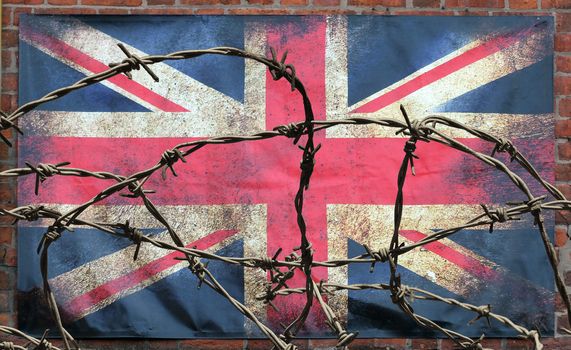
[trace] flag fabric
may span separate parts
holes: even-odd
[[[402,119],[398,108],[402,104],[414,120],[437,113],[512,141],[548,181],[553,179],[553,23],[551,17],[483,17],[261,16],[23,16],[20,27],[20,104],[25,103],[126,59],[116,43],[120,43],[139,56],[229,45],[267,56],[271,46],[280,54],[288,50],[287,63],[293,64],[313,103],[316,119],[341,119],[356,116]],[[154,166],[164,151],[182,142],[218,135],[246,135],[303,119],[302,101],[285,81],[274,82],[263,65],[233,57],[205,56],[183,61],[169,61],[151,66],[160,79],[157,84],[143,71],[133,71],[133,80],[121,75],[42,105],[19,120],[25,135],[19,139],[18,157],[20,165],[69,161],[73,167],[126,175]],[[150,337],[154,338],[255,337],[261,334],[230,303],[205,286],[197,290],[198,281],[174,253],[143,245],[136,261],[132,242],[88,228],[80,228],[66,233],[50,247],[49,280],[68,329],[77,337]],[[149,196],[187,245],[229,256],[271,256],[281,247],[286,256],[300,243],[293,201],[298,184],[300,152],[290,139],[276,139],[205,147],[175,166],[178,176],[153,176],[145,186],[157,192]],[[403,283],[477,305],[485,305],[527,327],[540,329],[543,334],[553,334],[554,295],[553,280],[543,246],[530,216],[497,226],[492,234],[487,227],[464,231],[399,257],[399,269]],[[315,260],[342,259],[364,253],[363,243],[376,250],[389,246],[398,172],[406,139],[378,126],[340,126],[316,133],[316,142],[322,145],[303,207]],[[400,237],[406,243],[418,241],[433,231],[460,225],[483,212],[479,203],[504,207],[506,201],[525,199],[507,177],[466,155],[435,143],[418,143],[415,176],[407,177]],[[326,298],[342,321],[365,337],[443,336],[418,327],[392,303],[387,291],[342,291]],[[38,335],[52,324],[42,301],[39,259],[34,250],[50,222],[42,221],[19,224],[18,325]],[[303,296],[277,297],[278,313],[255,298],[264,290],[265,272],[213,261],[208,267],[230,294],[253,310],[256,316],[279,331],[279,322],[292,321],[303,305]],[[92,198],[111,183],[107,180],[55,176],[44,181],[37,196],[33,192],[34,178],[21,178],[18,185],[18,204],[41,204],[64,212]],[[85,219],[106,222],[130,222],[147,234],[169,241],[164,228],[146,212],[140,200],[113,196],[85,211]],[[490,326],[483,320],[467,325],[475,315],[445,304],[418,300],[411,303],[416,312],[452,329],[473,336],[510,336],[514,331],[493,321]],[[366,263],[337,268],[314,268],[314,279],[344,284],[388,282],[387,264],[378,264],[371,274]],[[302,335],[316,337],[330,335],[318,311],[312,313]],[[453,137],[481,152],[491,153],[493,146],[462,132],[446,130]],[[527,180],[534,194],[543,194],[542,188],[513,163],[508,164]],[[547,217],[552,235],[553,218]]]

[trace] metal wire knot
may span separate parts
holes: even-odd
[[[489,232],[492,233],[494,228],[494,223],[498,222],[501,223],[505,222],[509,220],[516,220],[519,218],[512,218],[508,213],[506,208],[502,207],[497,208],[494,210],[489,210],[489,208],[484,204],[480,204],[480,205],[483,209],[487,217],[492,221],[490,224]]]
[[[269,69],[271,75],[274,81],[278,80],[289,75],[289,79],[291,87],[291,91],[295,91],[296,87],[295,83],[296,79],[296,72],[295,67],[291,64],[284,64],[288,53],[286,50],[279,61],[278,61],[276,52],[274,48],[270,46],[271,57],[270,61],[273,66],[270,66]]]
[[[530,200],[524,203],[529,207],[529,209],[531,214],[534,215],[534,225],[538,225],[543,219],[541,214],[542,210],[541,204],[545,196],[540,196],[542,197],[537,197]]]
[[[47,178],[57,174],[61,174],[59,167],[66,166],[70,164],[69,162],[63,162],[55,164],[44,164],[40,163],[36,166],[31,165],[29,162],[24,163],[36,174],[35,189],[35,194],[38,195],[39,187],[40,183],[43,183]]]
[[[378,261],[382,263],[388,261],[390,253],[390,250],[386,247],[381,248],[379,251],[374,251],[367,246],[369,245],[364,244],[363,246],[369,256],[375,260],[371,263],[370,272],[371,274],[374,270],[375,265]]]
[[[51,225],[53,226],[49,226],[47,231],[43,236],[39,243],[37,250],[38,255],[43,248],[47,248],[49,245],[57,240],[61,237],[62,233],[65,229],[72,231],[70,228],[67,228],[63,226],[55,226]]]
[[[166,172],[167,168],[170,169],[173,175],[177,177],[177,175],[174,169],[173,164],[180,160],[184,163],[186,163],[186,158],[185,160],[184,155],[179,149],[175,148],[174,149],[168,150],[163,153],[161,157],[161,163],[165,165],[162,170],[162,176],[163,180],[166,179]]]
[[[42,339],[35,349],[36,350],[50,350],[54,348],[52,344],[48,341],[46,339]]]
[[[474,311],[478,313],[478,315],[473,319],[468,322],[468,324],[471,324],[482,318],[486,318],[488,325],[491,326],[490,316],[491,310],[491,306],[489,303],[488,305],[484,305],[480,306],[473,310]]]
[[[517,149],[510,140],[505,140],[501,138],[498,138],[498,141],[492,151],[491,156],[493,157],[496,153],[507,152],[510,156],[510,161],[513,161],[519,154],[518,150]]]
[[[13,122],[8,119],[6,114],[4,112],[0,111],[0,131],[5,130],[10,128],[14,128],[19,134],[23,135],[23,133],[21,129]],[[9,141],[7,137],[0,133],[0,137],[10,148],[13,144]]]
[[[391,299],[393,303],[397,304],[401,304],[405,302],[405,298],[410,292],[409,288],[405,285],[401,285],[399,281],[398,284],[392,287],[391,288]]]
[[[343,347],[348,345],[357,337],[359,333],[358,332],[352,333],[348,333],[346,330],[342,329],[338,336],[338,342],[335,347]]]
[[[189,262],[189,268],[194,275],[199,279],[199,282],[197,288],[200,289],[205,279],[206,275],[206,269],[208,265],[208,261],[205,265],[198,258],[194,257],[192,257]]]
[[[5,342],[0,343],[0,349],[11,350],[15,350],[15,344],[12,342],[5,341]]]
[[[16,208],[10,211],[6,210],[7,209],[0,208],[0,215],[10,215],[14,217],[12,224],[16,224],[19,220],[34,221],[38,220],[40,216],[39,212],[45,207],[41,206],[27,205],[29,206],[24,206]]]
[[[122,43],[117,43],[119,47],[127,57],[120,63],[112,63],[108,65],[112,68],[122,64],[126,64],[125,68],[123,73],[130,79],[132,79],[131,70],[139,70],[141,66],[152,78],[155,82],[159,82],[159,78],[148,66],[141,58],[136,55],[130,53],[127,49]]]
[[[285,125],[281,125],[273,128],[273,130],[289,138],[294,138],[294,144],[296,144],[301,136],[303,135],[303,132],[305,128],[304,124],[301,124],[292,123]]]

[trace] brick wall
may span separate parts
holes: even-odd
[[[555,64],[556,160],[556,185],[571,199],[571,92],[571,0],[2,0],[2,90],[0,103],[2,111],[11,112],[16,108],[18,83],[18,31],[19,17],[22,13],[45,14],[243,14],[359,14],[406,15],[450,15],[454,16],[475,15],[491,16],[502,15],[554,15],[556,24],[555,45]],[[84,348],[93,349],[267,349],[271,347],[269,342],[258,340],[232,340],[128,341],[94,340],[81,342]],[[15,325],[16,243],[15,231],[7,220],[0,218],[0,254],[0,325]],[[350,349],[453,349],[452,343],[445,340],[378,339],[374,340],[357,339]],[[566,282],[571,286],[571,243],[567,239],[567,234],[570,230],[571,213],[557,216],[556,241]],[[483,345],[499,350],[532,349],[531,343],[513,339],[491,339]],[[7,207],[14,205],[16,196],[15,181],[0,180],[0,206]],[[3,143],[0,147],[0,171],[17,165],[15,149],[5,147]],[[544,340],[547,349],[571,349],[571,338],[558,337]],[[305,348],[334,348],[335,341],[323,340],[300,340],[299,344]],[[557,326],[568,326],[564,312],[558,312]],[[8,133],[9,138],[15,141],[15,135]]]

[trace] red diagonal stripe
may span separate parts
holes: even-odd
[[[424,245],[424,248],[440,256],[458,266],[469,273],[481,279],[489,281],[500,277],[498,272],[495,270],[476,259],[460,252],[450,247],[445,245],[439,241],[437,241]],[[400,235],[414,242],[417,242],[428,236],[418,231],[408,230],[404,230],[400,231]]]
[[[181,262],[175,258],[184,257],[182,253],[176,251],[148,263],[138,268],[125,275],[103,284],[73,299],[62,308],[67,313],[74,318],[83,314],[86,310],[100,302],[112,296],[134,287],[146,280],[175,265]],[[236,234],[236,230],[221,230],[212,233],[204,237],[185,246],[188,248],[196,246],[197,249],[204,250]]]
[[[107,65],[93,58],[62,41],[42,33],[32,31],[29,27],[21,27],[21,36],[35,45],[43,47],[51,51],[57,55],[66,59],[88,70],[93,73],[100,73],[110,68]],[[118,75],[106,80],[111,83],[132,94],[165,112],[188,112],[187,109],[168,99],[156,93],[142,85],[130,79],[123,75]]]
[[[455,57],[405,83],[352,111],[352,113],[372,113],[377,111],[400,100],[416,91],[465,67],[504,49],[512,45],[529,34],[530,30],[526,30],[515,34],[496,36],[490,40]]]

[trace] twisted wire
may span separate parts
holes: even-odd
[[[279,59],[274,49],[270,50],[270,58],[229,47],[219,47],[203,50],[190,50],[161,55],[139,57],[129,52],[124,45],[118,44],[126,57],[122,62],[110,64],[108,70],[87,77],[71,85],[51,92],[39,99],[26,103],[8,115],[0,112],[0,138],[10,147],[10,140],[1,132],[11,128],[22,134],[16,123],[19,118],[40,105],[122,73],[132,80],[131,71],[142,68],[156,81],[160,80],[149,66],[163,61],[189,59],[209,54],[241,57],[254,60],[267,66],[273,80],[286,79],[293,90],[302,96],[305,120],[250,135],[222,136],[182,143],[162,153],[153,167],[128,175],[69,167],[69,162],[34,165],[26,162],[27,167],[10,169],[0,172],[0,178],[35,175],[34,193],[38,193],[40,185],[48,178],[53,176],[91,177],[113,183],[91,199],[64,213],[42,206],[22,206],[8,210],[0,207],[0,214],[12,217],[15,221],[47,221],[49,225],[38,248],[45,297],[54,321],[61,335],[66,349],[80,348],[64,327],[55,297],[50,287],[48,272],[50,246],[74,226],[89,226],[108,234],[131,240],[136,247],[133,259],[137,259],[140,247],[144,244],[183,253],[190,272],[198,279],[198,287],[206,285],[227,299],[236,309],[253,322],[278,350],[297,350],[292,341],[303,326],[314,303],[318,304],[325,316],[327,324],[338,339],[337,347],[345,349],[358,335],[358,331],[349,331],[322,296],[344,290],[358,290],[371,289],[389,292],[394,303],[420,326],[441,332],[450,338],[460,347],[466,349],[483,349],[481,342],[484,338],[472,339],[436,323],[414,312],[411,303],[414,299],[441,302],[476,313],[472,324],[484,317],[488,322],[492,319],[512,328],[523,337],[532,341],[536,349],[542,350],[539,332],[518,325],[506,317],[492,312],[490,305],[475,306],[403,284],[398,269],[398,257],[412,250],[453,235],[465,229],[487,226],[492,233],[494,224],[519,219],[527,213],[533,217],[551,265],[558,290],[563,300],[571,320],[571,304],[558,269],[555,249],[547,234],[542,211],[571,210],[571,202],[553,185],[547,182],[511,142],[441,116],[432,115],[420,120],[410,120],[405,108],[401,106],[403,122],[398,119],[382,119],[357,117],[340,120],[315,120],[308,95],[293,65],[286,63],[287,51]],[[165,180],[168,170],[177,177],[174,166],[180,160],[183,164],[195,152],[205,147],[242,142],[259,141],[275,137],[292,138],[295,145],[305,136],[303,145],[299,145],[301,153],[299,185],[294,201],[299,232],[299,246],[280,260],[281,248],[271,257],[226,257],[195,248],[186,248],[179,235],[146,195],[154,191],[143,188],[149,178],[159,171]],[[390,245],[375,251],[364,244],[365,253],[351,258],[339,260],[314,261],[312,244],[307,237],[307,226],[303,215],[304,195],[309,189],[320,145],[314,143],[314,133],[339,125],[359,125],[370,124],[397,129],[396,133],[408,136],[403,148],[404,155],[397,179],[397,195],[394,208],[394,224]],[[420,143],[436,142],[465,153],[500,171],[527,197],[526,201],[492,209],[482,203],[482,213],[465,223],[455,227],[436,231],[415,243],[404,245],[399,240],[400,225],[404,214],[404,189],[408,171],[415,175],[414,161],[419,159],[415,152]],[[210,260],[262,270],[269,275],[263,286],[264,292],[257,295],[255,299],[276,308],[273,302],[276,298],[296,294],[306,295],[302,312],[278,333],[262,323],[251,310],[227,292],[207,267]],[[86,209],[115,194],[141,200],[150,214],[168,230],[172,243],[144,235],[142,231],[128,223],[94,222],[81,218]],[[377,263],[389,263],[390,273],[389,284],[342,285],[313,281],[312,272],[314,268],[333,268],[359,263],[371,264],[371,272]],[[465,131],[491,144],[493,148],[490,156],[478,152],[440,131],[440,125]],[[495,156],[503,151],[547,191],[546,195],[534,195],[525,181]],[[58,349],[43,338],[38,340],[10,327],[0,326],[0,332],[23,338],[37,349]],[[305,287],[291,288],[287,284],[298,270],[305,276]],[[2,342],[0,349],[29,349],[10,342]],[[549,194],[556,200],[545,201]]]

